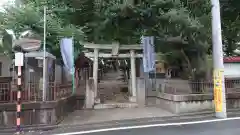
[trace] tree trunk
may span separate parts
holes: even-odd
[[[234,49],[233,45],[233,41],[232,40],[228,38],[227,41],[226,52],[227,56],[231,56],[233,53]]]
[[[181,52],[184,58],[187,63],[188,68],[187,66],[188,71],[191,75],[192,78],[192,68],[191,63],[188,57],[184,51],[185,50],[181,49]]]
[[[204,89],[204,84],[202,80],[203,79],[199,79],[202,78],[198,76],[202,73],[197,73],[196,71],[192,71],[192,66],[190,60],[182,48],[181,51],[181,52],[187,63],[188,67],[188,72],[190,73],[190,77],[191,77],[189,81],[189,84],[192,91],[192,93],[202,93]]]

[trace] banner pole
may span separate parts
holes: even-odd
[[[44,36],[43,51],[43,82],[42,86],[43,85],[42,100],[45,101],[46,101],[46,88],[47,90],[46,85],[46,65],[47,67],[46,62],[46,11],[47,9],[45,5],[44,7]]]
[[[75,95],[76,94],[76,90],[74,89],[76,89],[75,82],[75,61],[74,63],[75,58],[74,55],[75,57],[74,53],[75,55],[74,43],[74,39],[72,36],[72,47],[73,45],[72,50],[73,48],[72,53],[73,57],[71,58],[73,58],[72,62],[73,60],[72,66],[73,64],[72,71],[73,69],[72,78],[72,95]]]

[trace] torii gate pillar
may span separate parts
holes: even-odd
[[[98,48],[95,48],[94,51],[94,57],[93,72],[94,86],[94,95],[95,101],[97,99],[97,95],[98,85],[98,52],[99,52]]]
[[[131,70],[131,83],[132,89],[131,87],[132,91],[132,97],[130,97],[130,101],[135,102],[136,102],[136,90],[137,92],[136,87],[136,69],[135,58],[135,54],[134,50],[130,50],[130,56]]]

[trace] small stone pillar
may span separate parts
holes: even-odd
[[[86,80],[86,92],[85,96],[86,94],[85,103],[85,107],[88,109],[92,109],[94,104],[95,95],[94,90],[94,79],[92,78],[90,78]]]
[[[164,93],[165,91],[166,86],[167,82],[168,81],[164,79],[161,83],[160,86],[161,92]]]
[[[144,107],[146,104],[146,90],[145,79],[143,78],[139,78],[141,77],[137,78],[136,82],[137,84],[137,102],[139,107]]]

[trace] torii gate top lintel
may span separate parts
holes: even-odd
[[[84,45],[84,48],[89,49],[112,49],[116,47],[119,47],[119,50],[142,50],[142,46],[140,44],[136,44],[122,45],[116,42],[115,42],[111,44],[102,44],[86,43],[80,43]]]
[[[110,58],[114,57],[125,58],[129,58],[130,56],[130,54],[119,54],[119,50],[128,51],[138,51],[142,50],[142,46],[139,44],[123,45],[118,44],[120,43],[115,42],[111,44],[100,44],[88,43],[84,42],[86,43],[80,43],[83,44],[85,49],[92,49],[96,50],[97,48],[98,56],[99,57]],[[86,51],[85,53],[87,57],[94,57],[94,56],[93,52]],[[112,50],[112,51],[111,55],[110,53],[100,53],[99,54],[100,50]],[[135,54],[134,58],[135,57],[142,57],[142,54]]]
[[[108,58],[116,56],[117,57],[124,57],[122,58],[130,57],[130,55],[128,54],[120,54],[119,56],[119,50],[130,50],[128,51],[133,50],[133,51],[136,50],[142,50],[142,46],[139,44],[123,45],[118,44],[120,43],[115,42],[111,44],[100,44],[88,43],[84,42],[86,43],[80,43],[83,44],[85,49],[97,49],[98,51],[101,50],[112,50],[112,53],[111,54],[101,53],[99,55],[100,57],[104,57]],[[93,57],[93,54],[90,52],[85,52],[86,56],[91,57]],[[137,57],[141,57],[140,55],[138,56],[137,54]]]

